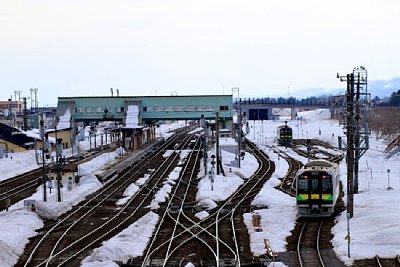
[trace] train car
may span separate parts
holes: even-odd
[[[287,146],[291,144],[292,142],[292,128],[287,125],[287,122],[285,122],[285,125],[279,126],[277,129],[277,135],[278,145],[282,145]]]
[[[296,204],[298,215],[298,217],[328,217],[334,214],[336,202],[339,193],[338,183],[339,185],[339,175],[338,164],[323,160],[314,160],[307,163],[296,173]]]

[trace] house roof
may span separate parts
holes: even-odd
[[[30,148],[35,141],[35,138],[27,136],[27,135],[20,131],[20,130],[2,123],[0,123],[0,138],[9,142],[27,149]]]

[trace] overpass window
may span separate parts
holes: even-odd
[[[189,112],[193,112],[194,110],[194,106],[185,106],[185,111]]]
[[[220,111],[228,111],[229,109],[229,107],[227,106],[220,106]]]
[[[204,107],[205,106],[200,105],[198,107],[197,105],[196,111],[203,112],[205,110]]]
[[[176,112],[183,112],[184,111],[184,107],[182,106],[175,106],[175,108],[174,108]]]
[[[94,108],[90,107],[88,107],[87,109],[86,107],[86,112],[89,113],[94,113],[95,112]]]
[[[96,110],[97,113],[103,113],[104,112],[104,108],[102,107],[97,107]]]
[[[155,112],[163,112],[164,111],[164,107],[162,106],[155,106],[154,108]]]
[[[215,110],[214,106],[206,106],[206,111],[212,111],[210,112],[214,111],[215,111]]]
[[[77,110],[76,111],[79,113],[85,113],[86,112],[86,108],[79,107],[75,109]]]
[[[165,109],[166,112],[173,112],[174,111],[174,107],[172,106],[166,106]]]
[[[119,113],[123,113],[124,111],[124,107],[116,107],[116,112]]]
[[[143,112],[147,112],[147,107],[143,107]]]

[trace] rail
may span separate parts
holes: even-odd
[[[133,173],[126,172],[126,174],[120,175],[122,176],[109,183],[92,198],[85,203],[74,211],[67,215],[64,219],[60,220],[51,228],[45,233],[31,252],[24,266],[28,266],[39,249],[43,245],[45,241],[50,235],[53,232],[63,223],[72,218],[73,216],[87,207],[97,198],[101,200],[92,207],[86,212],[77,219],[68,227],[57,241],[52,250],[48,258],[38,266],[48,266],[53,259],[84,238],[89,236],[100,229],[96,229],[72,243],[63,249],[56,253],[55,251],[61,241],[67,234],[71,229],[74,226],[79,222],[86,216],[92,212],[95,208],[100,206],[107,198],[104,198],[103,194],[110,196],[130,182],[129,177]],[[171,138],[157,150],[153,152],[149,155],[150,158],[154,158],[162,152],[164,148],[174,141],[176,137],[175,138]],[[138,170],[134,171],[135,166],[128,170],[137,173],[142,169],[146,166],[141,166]],[[128,202],[120,211],[118,214],[119,216],[125,208],[128,206],[130,202]],[[109,220],[100,227],[102,228],[113,220]],[[111,192],[104,193],[111,188],[111,191]],[[124,181],[119,185],[117,183],[121,181]],[[116,184],[116,188],[112,188]],[[65,261],[60,265],[64,264]],[[82,250],[78,251],[81,252]],[[69,260],[70,258],[66,259]]]
[[[237,239],[234,221],[234,215],[236,211],[244,201],[249,199],[250,196],[254,196],[253,191],[267,176],[268,178],[272,169],[271,164],[267,156],[257,149],[254,144],[248,141],[248,146],[253,152],[259,163],[259,166],[257,170],[241,187],[241,188],[231,195],[216,211],[197,223],[187,229],[182,233],[195,227],[199,227],[201,223],[203,223],[215,217],[215,220],[211,224],[201,228],[196,234],[197,236],[204,232],[212,236],[208,229],[215,225],[215,240],[218,248],[222,245],[227,247],[227,244],[219,238],[219,229],[218,224],[228,217],[232,228],[232,237],[234,240],[235,245],[234,249],[236,255],[235,266],[241,266],[241,262],[240,257],[238,241]],[[180,247],[181,246],[192,239],[188,238],[175,248],[176,251]],[[226,211],[229,205],[234,205],[227,213]],[[264,167],[262,162],[267,162],[268,166]],[[219,260],[219,248],[217,250],[217,255]],[[216,266],[220,265],[219,261],[217,261]],[[243,189],[247,186],[251,188]],[[240,191],[245,190],[245,193]]]
[[[307,267],[309,263],[306,264],[305,261],[304,257],[302,255],[302,245],[301,247],[303,235],[305,231],[305,230],[308,226],[308,221],[305,221],[303,225],[302,226],[298,239],[296,251],[297,251],[297,259],[300,267]],[[323,223],[322,219],[319,223],[316,238],[316,242],[315,251],[318,262],[321,267],[325,267],[325,266],[320,250],[320,241],[321,231]],[[307,260],[310,260],[309,256],[308,258],[307,256]]]

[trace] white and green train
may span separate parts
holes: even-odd
[[[296,177],[297,177],[296,182],[296,204],[298,213],[298,217],[325,217],[330,216],[335,212],[335,207],[339,192],[339,173],[338,164],[319,159],[308,162],[297,172]]]

